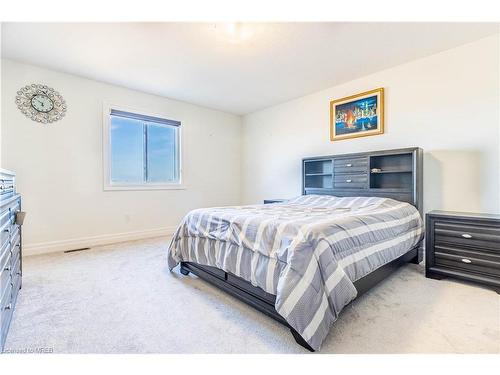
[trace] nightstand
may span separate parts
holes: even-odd
[[[490,287],[500,294],[500,215],[437,211],[431,211],[426,216],[426,277],[437,279],[449,277],[475,282]]]
[[[280,203],[287,201],[285,200],[287,199],[266,199],[262,202],[265,204]]]

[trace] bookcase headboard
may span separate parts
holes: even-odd
[[[302,163],[302,191],[303,195],[312,194],[317,194],[341,196],[374,196],[391,198],[412,204],[423,214],[423,152],[421,148],[409,148],[377,151],[303,158]]]

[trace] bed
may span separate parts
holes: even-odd
[[[333,324],[345,306],[389,275],[402,264],[409,262],[419,263],[421,256],[420,245],[424,234],[421,216],[422,188],[422,151],[418,148],[413,148],[302,159],[303,195],[282,203],[200,209],[191,211],[182,221],[173,237],[168,250],[168,263],[170,270],[180,264],[180,271],[185,275],[192,273],[222,289],[289,327],[296,342],[311,351],[318,350]]]

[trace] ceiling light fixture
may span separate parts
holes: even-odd
[[[227,39],[232,43],[240,43],[250,39],[254,35],[254,31],[251,24],[238,22],[231,23],[221,23],[215,24],[215,28],[217,32],[221,33]]]

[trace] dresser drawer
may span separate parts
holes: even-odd
[[[0,243],[2,243],[10,238],[10,237],[13,233],[15,229],[15,217],[9,209],[2,211],[0,215]]]
[[[0,212],[0,229],[2,229],[2,230],[6,228],[6,226],[12,223],[11,213],[9,209],[7,208]]]
[[[3,298],[10,298],[10,295],[4,297],[4,293],[5,293],[7,289],[10,289],[12,282],[12,277],[10,269],[10,262],[8,268],[8,269],[0,274],[1,281],[0,286],[0,294],[2,295],[2,299],[2,303],[4,302]]]
[[[5,178],[0,178],[0,192],[3,191],[10,189],[14,189],[14,181],[13,179]]]
[[[20,233],[18,233],[16,237],[17,238],[13,238],[10,243],[10,253],[11,253],[13,258],[20,254]]]
[[[368,178],[367,174],[343,174],[339,175],[334,175],[334,187],[337,189],[360,189],[367,188]]]
[[[480,249],[485,249],[498,252],[500,253],[500,226],[483,226],[476,223],[459,223],[453,222],[439,221],[435,223],[434,233],[436,244],[452,244],[456,246],[461,246],[472,247]]]
[[[0,263],[1,265],[4,261],[5,259],[3,258],[9,255],[11,248],[11,243],[10,239],[9,239],[1,243],[0,244]]]
[[[14,282],[15,277],[20,276],[21,272],[20,273],[20,268],[21,262],[20,253],[17,253],[17,255],[12,255],[11,260],[11,277]]]
[[[6,198],[2,201],[2,205],[0,206],[0,210],[1,212],[0,217],[2,217],[4,213],[8,212],[12,213],[13,212],[20,211],[20,209],[21,201],[19,197],[15,198],[11,197],[12,198]]]
[[[6,307],[11,301],[12,295],[12,279],[10,274],[9,272],[8,282],[4,285],[3,285],[1,290],[0,291],[0,306]]]
[[[11,253],[10,251],[6,251],[0,258],[0,295],[4,291],[7,285],[7,284],[11,282],[10,277],[11,272],[12,268],[12,264],[11,260],[12,258]]]
[[[353,158],[338,158],[334,159],[334,174],[341,173],[349,173],[362,172],[367,173],[368,167],[368,157],[357,157]]]
[[[0,246],[6,242],[10,242],[12,234],[14,233],[16,229],[14,224],[8,223],[4,225],[4,226],[0,228]]]
[[[14,216],[19,210],[20,212],[20,200],[15,200],[10,206],[9,204],[9,209],[11,216]]]
[[[21,287],[21,276],[19,272],[16,272],[16,276],[15,274],[12,278],[12,284],[11,301],[14,306],[14,304],[17,298],[17,296]]]
[[[4,310],[11,302],[12,286],[12,279],[1,292],[0,299],[0,309]]]
[[[19,232],[20,226],[16,224],[15,223],[15,217],[13,217],[12,222],[10,228],[10,238],[13,239],[19,236],[20,232],[20,230]]]
[[[475,273],[487,276],[500,277],[500,263],[497,262],[470,257],[465,258],[457,255],[453,255],[445,253],[440,253],[436,251],[434,254],[435,259],[434,261],[435,267],[444,267],[464,271],[470,273]]]
[[[15,189],[14,190],[14,185],[11,183],[6,183],[2,185],[0,185],[0,195],[10,195],[14,193]]]
[[[8,287],[5,291],[4,295],[0,297],[1,298],[0,305],[0,321],[1,333],[3,337],[0,338],[2,340],[0,343],[1,345],[5,339],[12,314],[13,309],[12,296],[12,284],[9,282]]]

